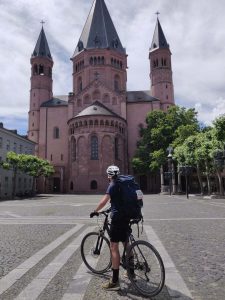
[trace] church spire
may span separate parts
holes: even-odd
[[[169,49],[169,44],[168,44],[162,29],[161,25],[159,21],[158,16],[159,13],[157,11],[157,20],[155,29],[151,46],[150,51],[155,50],[153,49],[160,48]]]
[[[104,0],[94,0],[93,4],[84,27],[77,46],[73,56],[77,55],[80,52],[85,49],[93,49],[98,48],[107,49],[113,49],[120,52],[125,53],[125,50],[122,45],[109,13]]]
[[[32,57],[46,57],[52,60],[52,57],[49,48],[45,33],[43,27],[43,20],[42,23],[42,28],[38,39],[34,50],[32,54]]]

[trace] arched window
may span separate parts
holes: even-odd
[[[120,89],[120,79],[119,75],[115,75],[114,80],[114,89],[115,91],[119,91]]]
[[[39,65],[39,73],[38,71],[39,75],[44,75],[44,66],[43,65]]]
[[[92,136],[91,139],[91,160],[98,160],[98,140],[97,136]]]
[[[59,139],[59,128],[58,127],[54,127],[53,132],[53,138],[55,139]]]
[[[71,142],[71,158],[72,162],[76,161],[76,141],[74,137],[72,137]]]
[[[82,78],[80,77],[79,76],[77,84],[78,88],[78,91],[81,92],[83,88],[82,85]]]
[[[37,75],[38,73],[38,67],[36,63],[33,68],[33,75]]]
[[[98,181],[95,180],[91,181],[91,186],[90,184],[91,190],[96,190],[98,187],[97,182]]]
[[[118,160],[119,158],[119,147],[118,138],[115,138],[115,159]]]

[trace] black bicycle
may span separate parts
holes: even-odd
[[[139,220],[131,220],[129,228],[127,247],[125,245],[120,264],[127,272],[128,277],[135,289],[141,293],[142,295],[152,297],[160,293],[165,283],[165,268],[161,257],[157,250],[150,243],[143,240],[135,240],[131,228],[133,224],[138,224]],[[106,236],[106,231],[109,236],[109,228],[110,224],[109,217],[110,209],[98,213],[104,216],[104,221],[97,232],[91,232],[85,235],[81,244],[81,255],[84,262],[88,269],[97,274],[102,274],[106,272],[111,268],[112,264],[110,246],[109,240]]]

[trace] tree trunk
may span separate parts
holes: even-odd
[[[206,172],[207,176],[206,174],[207,178],[207,182],[208,190],[208,195],[212,194],[211,193],[210,177],[209,174],[208,169],[209,171],[208,165],[206,162]]]
[[[16,198],[15,197],[16,192],[17,180],[17,167],[14,167],[13,170],[12,185],[12,199]]]
[[[182,193],[181,179],[181,174],[182,173],[178,172],[178,193]]]
[[[224,190],[222,180],[221,172],[218,170],[217,169],[217,173],[219,184],[219,188],[220,192],[219,192],[222,197],[224,194]]]
[[[203,187],[201,175],[198,165],[197,167],[197,174],[199,182],[200,187],[201,195],[203,195]]]

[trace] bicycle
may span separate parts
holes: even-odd
[[[132,233],[132,225],[138,224],[140,220],[130,220],[127,247],[125,245],[121,259],[120,265],[125,269],[133,287],[140,293],[145,296],[152,297],[160,293],[165,283],[165,268],[162,259],[160,255],[153,245],[143,240],[135,240],[135,239]],[[110,227],[109,214],[112,209],[108,209],[97,214],[105,217],[103,223],[97,232],[91,232],[85,235],[81,243],[81,254],[83,261],[89,270],[97,274],[103,274],[111,268],[112,264],[109,239],[106,236],[106,231],[109,236],[109,225]],[[91,250],[89,249],[91,244]]]

